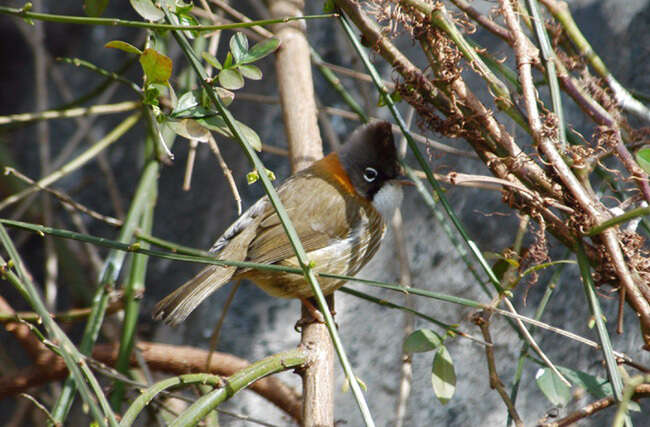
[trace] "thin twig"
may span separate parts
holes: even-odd
[[[493,343],[489,329],[489,325],[490,313],[484,311],[476,314],[473,317],[473,321],[481,330],[484,339],[489,345],[485,345],[485,351],[489,374],[490,386],[493,389],[497,391],[508,410],[508,412],[518,427],[523,427],[524,424],[498,375],[495,360]]]
[[[237,188],[236,184],[231,171],[221,154],[220,150],[214,137],[211,133],[208,140],[208,144],[211,150],[217,159],[218,163],[222,170],[228,182],[235,201],[237,206],[238,215],[241,215],[242,209],[242,201]]]

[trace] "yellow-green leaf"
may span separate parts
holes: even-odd
[[[140,57],[140,61],[148,83],[166,83],[172,75],[172,60],[168,57],[150,48],[146,48]]]
[[[455,393],[456,381],[455,369],[450,355],[445,346],[441,346],[436,353],[433,363],[432,372],[432,384],[434,393],[440,402],[444,405],[449,402]]]
[[[645,145],[636,152],[636,159],[639,165],[645,172],[650,174],[650,146]]]
[[[443,343],[439,335],[430,329],[419,329],[410,334],[406,339],[403,346],[404,352],[409,353],[428,352],[436,349]]]
[[[112,48],[119,49],[128,53],[134,53],[140,55],[143,53],[141,50],[127,42],[122,41],[118,40],[114,40],[105,44],[104,47],[108,48]]]
[[[219,82],[224,88],[232,90],[236,90],[242,88],[244,85],[244,79],[242,75],[238,70],[234,69],[224,69],[220,71],[218,76]]]

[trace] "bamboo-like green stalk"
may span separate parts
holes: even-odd
[[[352,391],[366,425],[374,427],[374,422],[360,387],[353,372],[337,331],[330,311],[315,274],[313,270],[297,233],[280,199],[267,174],[260,172],[259,177],[270,202],[276,211],[279,219],[295,253],[301,270],[310,286],[318,307],[322,313],[335,350],[351,386]],[[244,151],[255,170],[262,171],[266,169],[246,138],[240,131],[232,115],[224,106],[212,87],[207,82],[207,77],[196,54],[181,31],[172,31],[174,36],[189,62],[199,76],[201,84],[205,88],[209,98]],[[165,10],[168,21],[171,13]]]
[[[132,110],[141,107],[140,101],[126,101],[113,104],[99,105],[95,105],[88,107],[79,107],[62,110],[51,110],[33,113],[24,113],[5,116],[0,116],[0,125],[29,122],[33,121],[66,118],[70,118],[93,115],[113,114]]]
[[[121,427],[131,426],[135,421],[137,417],[148,404],[162,393],[170,389],[196,384],[209,385],[215,387],[222,387],[224,384],[224,380],[221,376],[203,373],[197,374],[186,374],[174,377],[167,378],[154,384],[142,391],[140,395],[131,403],[128,409],[124,414],[120,423]]]
[[[619,405],[613,421],[611,425],[614,427],[621,427],[629,421],[629,415],[630,405],[637,386],[645,383],[650,382],[650,375],[640,375],[628,379],[623,391],[623,399]]]
[[[175,253],[157,251],[149,249],[142,249],[139,244],[127,244],[111,240],[65,230],[56,229],[40,225],[10,220],[0,219],[0,223],[12,227],[32,231],[43,235],[47,234],[60,237],[73,239],[127,252],[139,253],[170,260],[232,266],[246,268],[300,274],[304,274],[300,268],[282,266],[270,264],[263,264],[214,259],[214,257],[190,255],[183,255]],[[546,329],[595,348],[599,347],[597,343],[561,329],[549,326],[543,323],[518,314],[513,314],[507,311],[469,299],[430,291],[413,287],[404,287],[397,284],[380,281],[327,273],[316,273],[319,277],[331,278],[358,283],[402,293],[408,293],[438,300],[444,302],[461,305],[472,308],[487,310],[512,319],[519,319],[540,328]],[[631,360],[622,353],[615,353],[616,357]],[[170,242],[169,246],[174,246]]]
[[[233,396],[235,393],[245,388],[253,382],[268,375],[279,372],[298,367],[308,362],[307,354],[301,347],[265,358],[232,375],[223,381],[224,385],[201,397],[180,414],[169,426],[176,427],[195,425],[221,403]],[[128,426],[123,423],[123,427]]]
[[[82,354],[89,355],[98,336],[106,311],[110,291],[113,287],[122,267],[126,255],[124,251],[114,249],[109,252],[99,279],[97,289],[92,304],[93,309],[89,317],[78,349]],[[130,242],[136,229],[158,176],[159,164],[156,160],[149,160],[144,168],[126,218],[118,236],[118,241],[122,243]],[[54,417],[61,423],[65,419],[72,405],[76,388],[74,383],[69,378],[65,381],[64,386],[52,412]]]
[[[132,21],[114,18],[97,18],[82,16],[73,16],[42,13],[30,12],[28,7],[18,8],[13,8],[4,6],[0,6],[0,14],[15,16],[25,19],[29,19],[70,24],[92,25],[116,27],[117,26],[155,30],[212,31],[245,28],[268,25],[299,20],[303,20],[329,18],[335,17],[335,14],[324,14],[287,17],[247,22],[236,23],[217,25],[179,25],[151,23],[142,21]]]
[[[566,150],[567,145],[566,134],[566,129],[559,85],[556,70],[554,58],[554,53],[543,21],[539,11],[537,0],[526,0],[527,5],[531,15],[535,34],[542,54],[542,59],[545,66],[546,75],[549,85],[553,108],[553,110],[557,118],[557,129],[560,146],[562,151]]]
[[[313,63],[320,73],[335,91],[340,95],[342,99],[357,115],[362,122],[368,122],[369,118],[362,108],[350,94],[333,71],[321,64],[324,62],[317,51],[312,46],[311,51],[312,64]]]
[[[348,287],[342,287],[339,291],[376,304],[385,307],[396,309],[410,313],[418,317],[426,320],[436,325],[445,330],[445,332],[451,336],[459,335],[481,344],[485,346],[485,342],[479,339],[458,330],[456,326],[440,321],[432,317],[419,312],[419,311],[403,305],[394,303]]]
[[[499,280],[494,274],[492,270],[475,243],[470,237],[449,203],[440,184],[436,179],[427,162],[414,141],[392,99],[385,88],[377,71],[370,61],[364,49],[354,34],[350,25],[345,16],[342,13],[339,20],[354,47],[372,78],[375,85],[405,137],[421,168],[425,173],[429,182],[433,188],[440,201],[442,206],[461,236],[477,259],[495,288],[499,293],[503,293],[503,289]]]
[[[102,81],[82,95],[74,99],[59,106],[58,109],[67,109],[81,105],[101,94],[117,79],[122,78],[122,75],[127,72],[132,65],[138,62],[138,56],[134,55],[130,55],[118,69],[116,72],[106,71],[110,74]]]
[[[550,299],[554,292],[558,289],[560,276],[566,264],[561,264],[554,272],[549,280],[548,285],[542,298],[537,308],[533,318],[536,320],[540,320]],[[529,342],[524,342],[521,348],[513,380],[510,394],[510,398],[513,404],[516,402],[519,387],[523,373],[524,364],[528,354]],[[507,411],[507,419],[506,426],[510,425],[512,421],[511,414]],[[570,254],[567,250],[564,257],[566,257]],[[534,327],[531,327],[530,332],[534,333]],[[543,367],[545,364],[540,361]]]
[[[623,398],[623,384],[613,350],[598,298],[595,291],[590,269],[589,261],[585,253],[582,241],[579,240],[577,246],[573,251],[576,253],[582,279],[584,290],[590,310],[596,324],[597,334],[605,361],[608,375],[613,391],[614,398],[620,403]],[[631,426],[631,422],[628,416],[625,425]]]
[[[18,274],[14,274],[7,266],[6,262],[0,256],[0,263],[3,267],[2,276],[18,289],[42,320],[48,335],[51,341],[59,344],[59,352],[70,372],[71,380],[79,387],[80,393],[84,401],[88,406],[96,422],[101,426],[109,425],[114,426],[118,424],[98,382],[88,367],[84,359],[72,342],[51,317],[29,276],[24,270],[22,261],[4,227],[0,224],[0,239],[5,247]],[[96,401],[92,395],[96,395]],[[98,401],[101,408],[97,406]]]
[[[126,375],[128,371],[131,353],[134,346],[138,317],[140,310],[140,295],[145,291],[145,282],[149,257],[143,254],[134,254],[132,261],[128,280],[124,288],[124,317],[118,355],[114,368],[119,372]],[[140,229],[147,233],[151,232],[153,224],[154,212],[157,196],[157,187],[153,185],[144,212],[140,221]],[[111,397],[111,405],[115,411],[120,412],[125,392],[125,383],[116,380]],[[148,249],[149,245],[145,243],[140,243],[144,249]]]
[[[30,187],[18,193],[7,197],[0,202],[0,210],[20,200],[26,196],[38,190],[38,187],[46,187],[72,172],[80,168],[93,158],[100,152],[115,142],[137,123],[141,114],[140,110],[125,119],[103,138],[97,142],[80,155],[49,175],[37,181],[35,186]]]
[[[139,85],[115,72],[109,71],[90,62],[79,58],[74,58],[62,57],[57,60],[79,67],[84,68],[106,78],[110,79],[112,81],[120,82],[134,91],[139,95],[142,96],[142,89]]]
[[[638,217],[650,215],[650,207],[640,207],[628,211],[623,214],[617,216],[603,222],[593,227],[585,233],[585,236],[594,236],[601,233],[605,230],[631,220]]]

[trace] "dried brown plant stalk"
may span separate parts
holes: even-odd
[[[511,207],[530,216],[571,250],[584,237],[582,233],[614,216],[591,188],[590,178],[602,155],[610,154],[619,158],[621,167],[614,175],[623,189],[635,189],[640,198],[647,200],[649,193],[647,174],[639,167],[625,144],[640,133],[632,128],[602,82],[597,79],[583,80],[588,73],[584,59],[576,56],[574,49],[564,49],[570,43],[555,43],[553,57],[561,87],[594,122],[598,131],[591,140],[581,137],[583,145],[571,146],[565,151],[558,146],[557,119],[544,105],[534,84],[536,73],[544,70],[539,51],[528,37],[526,29],[519,22],[520,9],[508,0],[500,0],[498,12],[503,19],[498,21],[480,14],[465,1],[453,1],[461,12],[450,13],[441,2],[426,2],[421,0],[371,1],[361,4],[352,0],[337,0],[338,5],[361,32],[364,42],[390,64],[397,76],[395,85],[402,98],[416,109],[421,125],[444,136],[465,138],[495,176],[510,183],[505,189],[504,201]],[[634,231],[611,227],[592,238],[587,249],[599,285],[607,283],[619,292],[621,302],[625,299],[639,317],[646,349],[650,349],[650,270],[644,237]],[[490,70],[465,39],[477,23],[486,28],[511,46],[510,56],[515,59],[522,92],[521,96],[511,92]],[[428,62],[418,66],[393,44],[390,36],[405,32],[420,45]],[[493,106],[479,100],[466,78],[467,70],[472,70],[487,83],[491,93]],[[530,135],[530,141],[515,140],[494,113],[495,108],[505,112]],[[554,31],[554,40],[563,39],[561,28],[548,24]],[[429,75],[423,72],[424,66],[432,71]],[[582,77],[573,71],[582,69]]]

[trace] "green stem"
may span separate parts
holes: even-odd
[[[42,187],[46,187],[61,178],[83,166],[103,150],[115,142],[137,123],[141,114],[141,110],[128,117],[103,138],[77,157],[49,175],[37,181],[35,185],[28,188],[18,193],[9,196],[0,202],[0,210],[18,201]]]
[[[596,324],[598,338],[600,342],[607,369],[608,376],[612,386],[614,398],[620,403],[623,398],[623,383],[618,370],[618,366],[614,355],[612,346],[598,298],[595,291],[590,269],[589,260],[586,255],[582,241],[579,239],[574,251],[576,253],[582,279],[584,291],[593,317]],[[632,426],[628,416],[626,424]]]
[[[103,322],[110,292],[113,288],[119,274],[125,258],[126,252],[114,248],[109,253],[100,276],[98,286],[92,302],[92,310],[85,328],[79,348],[82,354],[89,355],[96,340]],[[124,244],[131,241],[135,230],[144,210],[147,201],[158,176],[159,165],[157,161],[151,160],[145,166],[128,213],[117,240]],[[65,382],[60,396],[52,412],[55,418],[61,423],[65,419],[72,405],[76,388],[74,383],[69,377]]]
[[[535,32],[542,55],[542,59],[545,66],[546,76],[549,83],[550,93],[553,106],[553,110],[557,118],[557,132],[562,152],[567,148],[566,129],[561,98],[561,94],[554,59],[553,57],[554,53],[543,21],[540,14],[537,0],[527,0],[528,8],[531,14]]]
[[[351,386],[352,391],[367,426],[374,426],[369,409],[352,369],[335,326],[333,318],[301,242],[280,199],[267,174],[260,173],[260,180],[268,197],[280,220],[295,253],[301,270],[312,289],[312,293],[323,316],[334,347],[342,366]],[[233,116],[224,106],[212,88],[207,82],[207,77],[196,54],[181,31],[173,31],[173,35],[195,71],[199,75],[202,86],[206,89],[209,98],[246,154],[252,166],[258,171],[262,171],[266,169],[244,135],[240,131]],[[165,10],[168,21],[170,17],[169,11]]]
[[[584,236],[593,236],[597,235],[601,233],[605,230],[611,227],[621,224],[630,220],[638,217],[650,215],[650,207],[640,207],[628,211],[620,215],[605,221],[587,231]]]
[[[352,30],[345,16],[341,14],[340,21],[350,40],[362,60],[373,80],[377,88],[398,124],[421,168],[425,173],[429,182],[432,186],[442,205],[445,211],[456,228],[488,276],[493,285],[499,293],[503,293],[503,289],[498,278],[497,278],[475,243],[470,237],[462,224],[451,207],[445,196],[442,188],[434,176],[428,164],[411,135],[392,99],[389,95],[377,71],[370,61],[364,49]]]
[[[85,68],[97,74],[107,78],[111,81],[116,81],[122,83],[134,91],[140,96],[142,97],[142,88],[132,81],[123,77],[118,73],[113,72],[100,67],[88,61],[77,58],[59,57],[57,60],[79,67]]]
[[[313,63],[321,74],[335,91],[340,95],[343,100],[358,116],[361,121],[365,123],[368,122],[369,118],[362,108],[344,87],[339,79],[333,71],[323,65],[322,66],[323,61],[319,54],[312,48],[310,48],[312,61]]]
[[[253,382],[259,379],[272,374],[301,366],[308,362],[306,353],[300,347],[292,350],[274,355],[257,362],[229,377],[223,381],[224,385],[201,397],[188,408],[179,415],[169,426],[176,427],[195,425],[203,419],[206,415],[220,404],[231,397],[237,392],[245,388]]]
[[[180,261],[232,266],[253,269],[300,274],[304,274],[301,269],[276,265],[220,260],[211,257],[183,255],[140,248],[138,243],[130,245],[110,240],[64,230],[55,229],[39,225],[9,220],[0,219],[0,224],[32,231],[41,234],[49,234],[60,237],[74,239],[128,252],[140,253],[161,258]],[[434,299],[441,301],[489,311],[510,318],[518,319],[541,328],[549,329],[559,334],[583,343],[593,347],[597,347],[596,343],[569,332],[556,328],[549,327],[545,324],[523,316],[513,314],[507,311],[496,308],[491,305],[460,297],[452,296],[413,287],[404,287],[397,284],[328,273],[315,273],[321,277],[356,282],[367,285],[387,289],[401,293],[412,294]],[[626,357],[619,353],[616,357]]]
[[[0,116],[0,125],[12,124],[12,123],[65,118],[70,118],[93,115],[112,114],[128,111],[141,107],[141,102],[137,101],[126,101],[113,104],[99,105],[95,105],[88,107],[79,107],[62,110],[51,110],[33,113],[28,113],[16,114],[5,116]]]
[[[197,374],[186,374],[166,379],[156,383],[141,392],[141,393],[131,404],[123,416],[120,425],[121,427],[130,426],[134,423],[137,417],[148,404],[161,393],[174,388],[195,384],[210,385],[216,387],[224,386],[224,379],[220,376],[202,373]]]
[[[401,310],[412,314],[428,321],[444,329],[449,336],[459,335],[479,343],[481,344],[485,344],[483,341],[468,335],[461,331],[455,326],[438,320],[409,307],[378,298],[369,294],[345,287],[341,287],[340,291],[379,305],[385,307]]]
[[[140,21],[132,21],[113,18],[98,18],[79,16],[60,15],[31,12],[23,8],[19,9],[4,6],[0,6],[0,14],[4,14],[19,17],[25,19],[31,19],[49,22],[54,22],[72,24],[107,26],[113,27],[117,26],[141,28],[155,30],[213,31],[243,28],[248,28],[256,26],[263,26],[299,20],[330,18],[336,17],[336,14],[324,14],[289,17],[219,25],[195,25],[197,26],[183,25],[159,24]]]
[[[541,300],[536,310],[534,317],[535,320],[540,320],[552,295],[557,289],[559,285],[559,278],[566,264],[562,264],[559,268],[557,268],[551,277],[549,283]],[[510,394],[511,401],[515,405],[523,371],[524,364],[528,354],[529,342],[524,342],[521,348]],[[511,415],[508,411],[506,425],[509,426],[512,421]],[[530,327],[531,335],[534,331],[534,327]],[[565,254],[565,258],[569,256],[569,250]],[[543,363],[542,361],[543,366],[547,366]]]
[[[143,294],[145,289],[145,282],[149,257],[143,254],[134,254],[132,262],[128,281],[124,289],[124,318],[119,350],[115,368],[119,372],[126,375],[128,371],[131,354],[135,341],[135,336],[140,308],[140,300],[139,296]],[[157,189],[154,184],[140,222],[141,229],[147,233],[151,232],[153,224],[154,211],[157,195]],[[125,383],[116,380],[111,398],[111,404],[114,410],[121,413],[121,407],[125,392]],[[145,243],[140,243],[144,249],[148,249],[149,245]]]
[[[2,270],[2,277],[7,279],[25,298],[42,320],[50,340],[59,344],[59,352],[70,372],[71,380],[79,387],[80,393],[84,401],[88,406],[96,422],[101,426],[105,426],[107,421],[112,427],[117,425],[114,415],[104,395],[98,382],[88,367],[84,359],[72,342],[51,317],[38,292],[25,271],[21,259],[4,227],[0,224],[0,239],[4,245],[18,274],[14,274],[7,266],[6,262],[0,256],[0,264],[4,266]],[[97,406],[97,400],[101,408]]]

